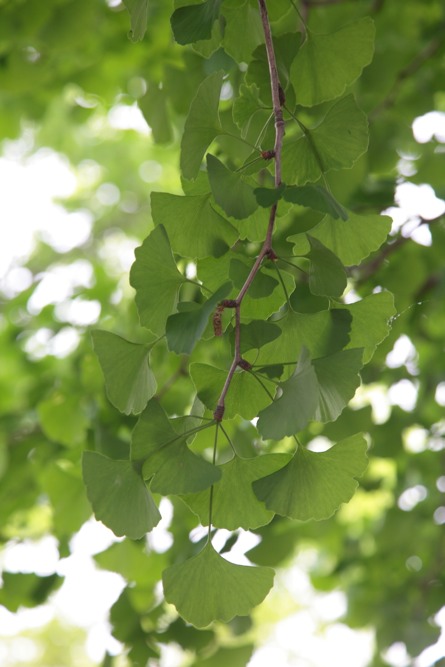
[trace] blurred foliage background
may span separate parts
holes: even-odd
[[[308,435],[339,439],[359,430],[369,433],[371,461],[354,498],[329,521],[304,523],[276,519],[256,532],[259,543],[246,554],[252,562],[280,567],[279,585],[253,616],[199,631],[185,625],[159,598],[160,570],[198,547],[188,536],[196,524],[179,500],[173,503],[172,541],[157,547],[156,542],[116,542],[95,556],[96,566],[122,575],[127,584],[110,610],[111,632],[122,644],[104,657],[102,665],[245,665],[278,626],[293,632],[294,649],[282,645],[282,665],[319,665],[317,655],[299,655],[298,638],[306,633],[298,614],[308,603],[289,582],[304,576],[325,601],[338,590],[347,597],[334,618],[321,614],[311,631],[326,639],[330,623],[370,632],[372,646],[362,665],[445,665],[440,648],[424,651],[437,642],[444,619],[445,515],[445,313],[444,210],[445,186],[445,10],[442,0],[359,0],[305,0],[297,3],[309,26],[324,33],[361,16],[372,15],[377,29],[375,58],[353,90],[370,121],[370,149],[352,168],[328,176],[337,199],[354,211],[391,211],[395,222],[386,246],[359,267],[350,267],[350,287],[361,297],[383,288],[393,292],[398,313],[392,332],[363,373],[363,386],[338,421]],[[16,172],[24,175],[14,191],[8,184],[2,195],[0,301],[0,539],[3,556],[15,545],[54,536],[61,564],[72,553],[72,537],[91,516],[80,472],[81,451],[94,445],[114,457],[126,449],[135,418],[119,415],[104,396],[102,375],[92,351],[88,328],[97,324],[138,342],[144,340],[127,277],[134,249],[151,229],[149,193],[160,190],[179,194],[178,146],[185,117],[199,82],[232,58],[226,50],[180,47],[173,42],[169,20],[173,3],[157,0],[149,1],[147,34],[139,43],[129,41],[129,14],[119,0],[0,0],[0,125],[2,190]],[[5,665],[88,665],[82,630],[52,621],[37,631],[26,631],[27,640],[41,647],[23,661],[19,649],[5,649]],[[17,569],[4,557],[0,603],[10,612],[44,605],[63,583],[63,574]],[[171,413],[188,406],[193,388],[180,358],[158,349],[163,397]],[[60,193],[54,220],[39,210],[39,184]],[[281,14],[289,20],[289,2],[280,0],[273,9],[278,33]],[[428,131],[419,143],[412,132],[414,120],[437,111],[416,124]],[[240,444],[249,438],[249,428],[236,425],[234,435]],[[224,550],[228,553],[239,536],[227,538]]]

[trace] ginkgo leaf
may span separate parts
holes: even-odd
[[[372,252],[378,249],[384,242],[388,235],[391,228],[392,221],[389,216],[373,215],[358,215],[349,211],[347,220],[339,220],[329,216],[324,217],[322,221],[310,230],[311,236],[319,240],[338,257],[345,266],[350,266],[358,264]],[[288,241],[295,243],[294,254],[303,255],[307,253],[309,244],[306,234],[297,234],[288,237]]]
[[[225,417],[230,418],[239,415],[246,419],[252,419],[257,416],[258,412],[270,402],[270,398],[268,394],[251,373],[244,371],[237,371],[233,376],[225,402]],[[206,407],[213,412],[217,406],[218,400],[227,377],[227,371],[202,363],[193,363],[190,367],[190,373],[197,390],[197,394]],[[274,391],[275,384],[265,381],[266,386],[269,387],[269,391]]]
[[[144,479],[149,479],[154,475],[150,485],[151,491],[166,495],[172,494],[179,495],[199,492],[209,487],[220,479],[221,475],[220,469],[191,451],[187,444],[187,435],[179,437],[169,444],[161,445],[158,450],[152,454],[145,460],[142,470]]]
[[[346,87],[355,81],[360,75],[364,67],[370,63],[373,58],[375,29],[373,20],[368,17],[364,17],[329,34],[318,34],[308,31],[305,41],[299,50],[292,64],[290,74],[292,83],[296,92],[297,103],[304,106],[313,106],[325,101],[338,97],[345,91]]]
[[[263,438],[270,438],[278,440],[286,436],[292,435],[305,428],[308,423],[314,416],[319,401],[319,390],[317,377],[306,349],[303,348],[295,373],[286,381],[280,385],[281,395],[271,404],[259,413],[257,427]]]
[[[145,409],[141,414],[135,427],[132,433],[131,446],[131,459],[136,461],[145,459],[151,454],[155,452],[166,443],[171,442],[180,436],[173,427],[171,422],[158,400],[152,399],[148,403]]]
[[[148,6],[149,0],[122,0],[130,14],[131,28],[130,35],[133,42],[142,40],[145,34],[147,26]]]
[[[130,270],[130,283],[136,291],[136,303],[141,324],[160,336],[164,331],[167,318],[175,308],[179,288],[186,280],[178,270],[174,260],[165,229],[159,224],[135,251],[136,260]]]
[[[243,137],[246,135],[253,117],[256,113],[260,112],[267,117],[270,115],[270,110],[265,108],[262,104],[259,98],[259,89],[255,84],[249,85],[241,84],[239,91],[239,96],[234,100],[232,113],[234,121],[240,129]]]
[[[214,72],[201,83],[193,100],[185,124],[181,144],[181,154],[180,161],[181,171],[185,179],[196,179],[205,151],[216,136],[222,132],[218,113],[220,93],[222,82],[222,72]]]
[[[88,498],[93,508],[95,516],[114,532],[118,536],[126,535],[132,539],[140,539],[159,522],[161,516],[143,480],[129,461],[113,460],[97,452],[87,451],[83,454],[82,466],[84,481],[86,486]]]
[[[359,371],[363,364],[363,348],[343,350],[326,357],[312,361],[317,378],[319,394],[318,405],[314,416],[315,420],[325,422],[334,421],[341,413],[353,396],[360,383]]]
[[[371,294],[361,300],[351,304],[339,304],[338,307],[347,310],[352,316],[352,320],[350,336],[350,341],[347,348],[364,348],[363,359],[363,363],[368,363],[372,357],[377,347],[388,335],[390,331],[392,318],[394,318],[397,312],[394,303],[394,296],[390,293],[385,291],[379,293]]]
[[[324,213],[328,213],[332,218],[336,220],[340,218],[343,220],[348,220],[348,214],[346,210],[335,198],[330,192],[323,187],[318,185],[307,185],[305,186],[287,186],[283,192],[283,197],[286,201],[305,206]]]
[[[217,158],[211,154],[207,154],[207,168],[209,181],[214,199],[227,215],[239,219],[244,219],[248,217],[255,211],[258,206],[252,187],[245,182],[239,173],[231,171]]]
[[[345,269],[340,261],[333,252],[326,248],[319,240],[307,235],[310,245],[310,250],[307,256],[310,260],[309,277],[309,288],[313,294],[321,296],[331,296],[338,297],[342,295],[346,287],[347,281]]]
[[[225,19],[225,24],[223,45],[226,52],[237,62],[249,62],[252,53],[257,46],[264,42],[264,32],[260,17],[256,7],[248,0],[225,0],[223,6],[222,12]]]
[[[366,151],[368,144],[368,124],[366,116],[358,107],[352,95],[347,95],[332,106],[321,123],[313,129],[305,129],[305,133],[297,139],[291,139],[283,145],[282,156],[282,165],[283,179],[289,184],[296,182],[301,185],[319,180],[321,174],[333,169],[341,169],[351,167],[358,158]]]
[[[238,236],[237,230],[211,206],[209,194],[182,197],[166,193],[152,192],[151,197],[151,204],[152,214],[155,225],[162,224],[166,229],[173,251],[178,253],[184,257],[195,257],[199,259],[210,256],[218,257],[227,251],[235,242]]]
[[[265,598],[273,584],[274,571],[267,567],[253,567],[233,564],[227,561],[215,551],[209,541],[199,554],[182,563],[173,565],[165,570],[162,576],[165,599],[176,607],[178,611],[185,620],[199,628],[205,627],[216,619],[226,623],[236,616],[246,615]]]
[[[292,455],[286,454],[268,454],[247,459],[236,456],[228,462],[220,466],[222,477],[213,487],[212,512],[212,525],[217,528],[224,528],[230,530],[241,528],[248,530],[257,528],[270,522],[273,517],[273,513],[266,509],[254,494],[251,485],[253,481],[273,472],[287,464]],[[188,495],[183,498],[189,506],[199,517],[202,525],[208,525],[210,490],[198,494]]]
[[[290,309],[280,321],[275,323],[281,330],[281,334],[278,339],[266,344],[260,348],[255,367],[264,365],[297,362],[303,346],[307,348],[312,359],[326,356],[343,349],[348,343],[352,317],[347,311],[335,310],[326,310],[313,313],[298,313]],[[286,379],[294,370],[289,365]]]
[[[193,43],[200,40],[205,40],[210,38],[213,24],[219,14],[220,6],[222,0],[207,0],[201,4],[197,4],[180,7],[174,11],[171,17],[171,25],[176,42],[182,45]]]
[[[299,446],[292,460],[284,467],[268,476],[253,482],[253,489],[258,498],[264,502],[267,508],[283,516],[303,521],[311,519],[320,520],[329,518],[341,504],[350,500],[358,485],[356,478],[362,475],[367,465],[367,444],[365,439],[360,433],[340,442],[325,452],[313,452]]]
[[[119,410],[126,414],[137,414],[142,411],[151,397],[155,394],[157,386],[155,378],[149,366],[149,349],[146,345],[132,343],[111,332],[96,329],[92,334],[93,347],[98,357],[104,376],[107,395],[112,404]]]
[[[280,329],[277,325],[267,321],[258,320],[254,320],[246,324],[240,324],[240,350],[241,354],[252,349],[259,349],[263,346],[279,337],[281,333]],[[235,340],[235,330],[230,331],[230,337],[233,345]]]
[[[232,283],[228,282],[223,285],[206,301],[201,305],[193,304],[193,309],[180,312],[172,315],[168,318],[166,326],[166,336],[169,349],[179,354],[190,354],[196,344],[203,334],[208,322],[210,316],[219,302],[225,298],[230,292],[232,288]]]

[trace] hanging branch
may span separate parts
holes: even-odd
[[[235,343],[234,356],[214,413],[214,419],[219,423],[223,418],[225,407],[225,399],[235,372],[238,366],[246,368],[247,364],[241,357],[241,303],[260,268],[264,258],[275,259],[276,257],[272,247],[272,239],[277,209],[277,202],[271,207],[266,237],[259,254],[236,299],[222,302],[223,307],[235,308]],[[278,73],[272,37],[266,4],[265,0],[258,0],[259,7],[265,38],[265,43],[270,76],[273,111],[275,126],[275,141],[273,153],[267,152],[267,157],[273,157],[275,162],[275,172],[274,177],[275,187],[281,186],[281,160],[282,144],[285,131],[282,108],[285,103],[285,95],[279,81]]]

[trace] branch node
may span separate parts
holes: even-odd
[[[275,156],[275,150],[267,150],[261,152],[261,157],[265,160],[270,160],[274,158]]]
[[[238,304],[236,299],[225,299],[225,300],[221,301],[220,307],[222,306],[223,310],[225,308],[236,308]]]
[[[246,360],[242,358],[238,361],[238,366],[241,368],[246,371],[250,371],[252,369],[252,365]]]
[[[222,420],[224,415],[225,409],[224,405],[223,405],[218,404],[213,414],[213,416],[216,422],[220,423]]]

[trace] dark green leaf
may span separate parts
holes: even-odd
[[[305,186],[289,186],[284,189],[283,197],[286,201],[308,207],[321,212],[329,214],[332,218],[337,219],[341,218],[344,221],[348,219],[348,214],[344,208],[338,202],[331,193],[327,191],[324,187],[317,185],[309,185]]]
[[[292,435],[305,428],[310,420],[313,419],[319,400],[319,389],[317,377],[306,349],[303,348],[297,367],[293,376],[280,385],[280,396],[270,405],[260,412],[257,427],[263,438],[270,438],[279,440],[286,436]]]
[[[221,0],[206,0],[204,3],[180,7],[174,11],[171,17],[171,24],[175,39],[180,45],[189,44],[201,40],[205,40],[210,38],[213,24],[219,14]]]
[[[313,364],[317,379],[319,391],[318,405],[314,416],[315,420],[324,422],[333,421],[337,418],[354,394],[360,382],[359,371],[363,364],[363,349],[347,349],[326,357],[313,360]]]
[[[228,215],[237,219],[244,219],[250,216],[256,209],[258,205],[254,195],[253,190],[242,178],[238,173],[229,170],[214,156],[208,153],[207,158],[207,167],[209,180],[213,195],[216,202],[224,211]]]
[[[254,193],[257,201],[260,206],[265,208],[269,208],[278,202],[281,198],[287,187],[283,184],[276,188],[266,188],[262,187],[254,189]]]
[[[169,349],[179,354],[190,354],[196,344],[203,334],[208,322],[210,316],[215,309],[218,303],[230,293],[232,287],[232,283],[225,283],[206,301],[202,305],[194,307],[193,310],[186,310],[172,315],[168,318],[166,328],[166,336]]]
[[[131,449],[131,459],[136,461],[145,459],[151,454],[158,450],[161,446],[176,439],[180,436],[173,427],[164,410],[156,399],[152,399],[148,403],[145,409],[140,416],[132,434]]]

